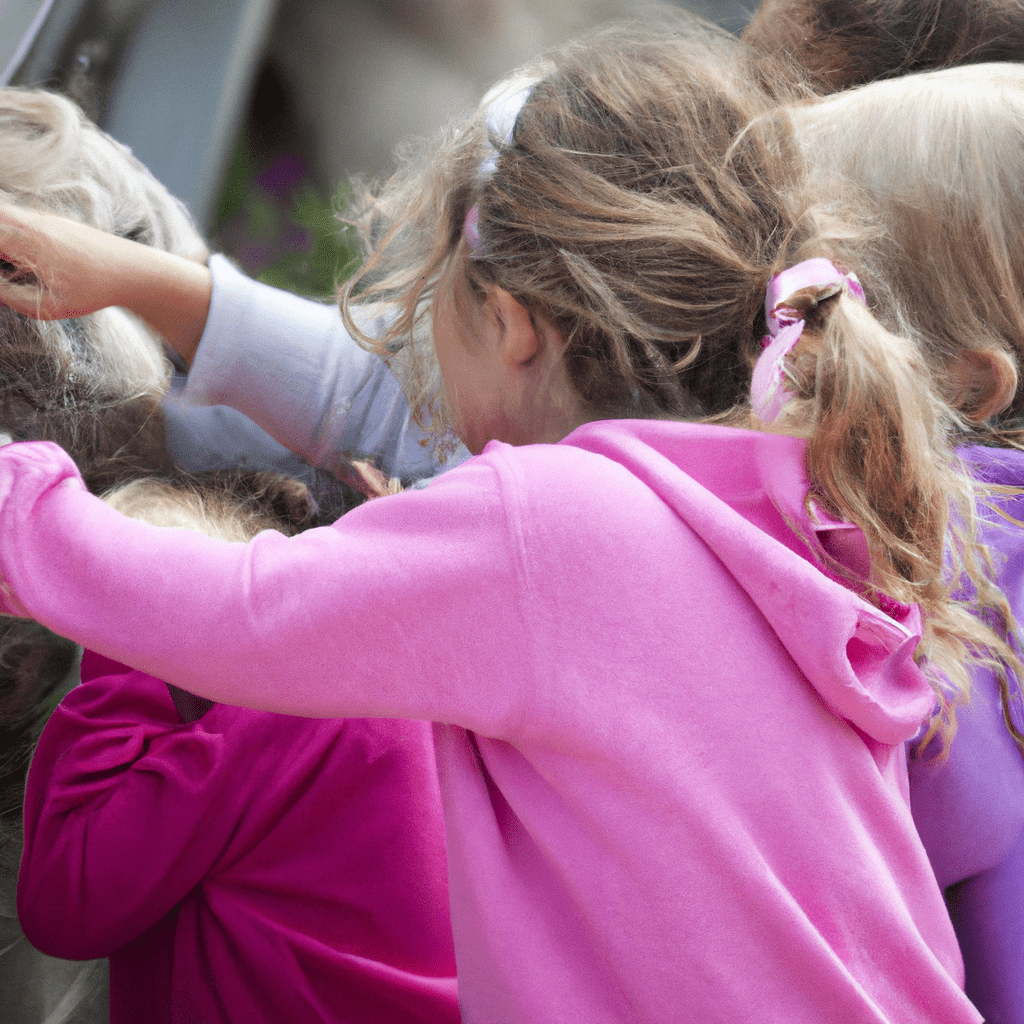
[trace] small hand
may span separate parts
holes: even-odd
[[[126,300],[122,278],[130,272],[137,250],[144,247],[125,239],[63,217],[0,203],[0,301],[19,312],[37,319],[63,319],[83,315],[111,305],[122,305]]]
[[[62,319],[85,315],[109,306],[121,306],[137,314],[190,363],[206,323],[212,286],[209,270],[202,264],[60,216],[0,203],[0,302],[25,315],[41,320]]]

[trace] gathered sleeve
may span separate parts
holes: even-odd
[[[51,955],[69,959],[91,959],[109,955],[161,920],[204,878],[238,823],[228,805],[245,789],[244,765],[259,749],[244,750],[250,737],[243,723],[226,728],[234,709],[215,709],[199,723],[183,725],[162,682],[144,674],[127,671],[85,683],[71,691],[49,719],[36,750],[29,775],[24,806],[25,843],[18,885],[18,918],[33,945]]]
[[[523,713],[521,695],[534,667],[531,629],[523,606],[522,549],[494,461],[475,459],[424,488],[368,502],[333,525],[288,538],[268,530],[244,545],[218,541],[194,531],[157,528],[125,518],[85,491],[73,463],[56,445],[36,441],[0,448],[0,565],[8,612],[32,617],[86,647],[215,701],[307,716],[425,718],[501,735]]]
[[[224,257],[214,256],[209,263],[214,282],[209,315],[184,391],[185,401],[204,406],[225,405],[245,414],[283,446],[321,468],[332,469],[340,458],[371,455],[379,458],[388,474],[405,479],[433,475],[438,469],[428,435],[413,422],[405,393],[383,360],[362,348],[347,332],[336,305],[314,302],[257,282],[237,271]],[[369,317],[366,329],[383,331],[382,317]]]

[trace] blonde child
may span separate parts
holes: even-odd
[[[834,246],[807,200],[784,125],[763,122],[737,136],[766,106],[732,43],[682,22],[606,34],[565,50],[493,95],[422,171],[400,178],[368,213],[367,298],[392,310],[376,327],[381,353],[399,359],[421,410],[435,394],[422,330],[430,324],[444,395],[425,409],[434,430],[447,418],[476,457],[424,488],[368,504],[331,527],[288,539],[265,532],[244,548],[128,522],[82,493],[58,449],[17,445],[0,452],[2,530],[18,541],[0,552],[9,609],[29,613],[104,652],[212,698],[303,714],[431,717],[444,795],[461,1006],[466,1021],[604,1020],[973,1021],[954,934],[908,809],[904,742],[966,683],[961,663],[977,645],[1013,660],[1005,642],[951,599],[946,554],[961,555],[982,606],[1009,615],[978,567],[969,533],[976,489],[946,445],[953,419],[914,343],[884,331],[862,306],[853,279],[824,259]],[[53,220],[9,216],[0,252],[41,284],[4,288],[4,299],[59,316],[83,304],[127,303],[191,353],[211,295],[205,270]],[[911,657],[922,639],[938,692]],[[367,333],[366,313],[351,309],[350,327]],[[949,527],[950,502],[966,536]]]
[[[911,332],[931,358],[949,399],[967,419],[965,456],[974,473],[991,484],[1024,487],[1024,455],[1019,449],[1024,396],[1018,369],[1024,350],[1024,147],[1024,65],[992,64],[934,72],[870,85],[790,110],[798,140],[813,170],[841,200],[872,218],[877,230],[871,247],[860,246],[860,272],[877,316],[891,326]],[[928,756],[913,757],[910,766],[911,806],[940,885],[946,888],[966,967],[966,991],[987,1019],[1012,1024],[1024,1021],[1024,789],[1023,718],[1019,686],[982,669],[972,679],[970,702],[957,713],[958,731],[945,763]],[[1017,496],[989,514],[984,537],[998,557],[999,582],[1019,618],[1024,606],[1024,504]]]
[[[22,927],[37,948],[67,959],[109,957],[111,1024],[166,1024],[189,1020],[245,1024],[263,1021],[453,1024],[459,1020],[448,914],[443,836],[430,731],[424,722],[377,719],[315,720],[217,704],[192,709],[160,679],[86,650],[81,661],[81,680],[49,717],[33,756],[24,801],[25,844],[19,877],[18,906]],[[134,481],[106,497],[113,506],[161,529],[188,528],[238,543],[264,528],[292,534],[297,525],[259,501],[241,502],[230,491],[190,490],[153,479]]]

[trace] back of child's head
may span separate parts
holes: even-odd
[[[421,353],[415,337],[443,266],[458,260],[475,295],[496,284],[557,329],[563,340],[568,376],[590,419],[616,417],[718,418],[748,424],[751,375],[765,333],[764,300],[769,279],[800,258],[826,256],[855,229],[839,226],[804,179],[790,125],[763,90],[748,50],[731,37],[681,13],[657,23],[610,28],[549,55],[508,84],[526,96],[513,124],[496,131],[493,96],[443,143],[431,162],[399,173],[376,201],[369,201],[361,223],[373,248],[355,287],[365,298],[388,298],[400,308],[379,348],[392,359],[406,347]],[[844,390],[843,424],[856,417],[857,402],[884,394],[895,403],[892,358],[905,363],[899,374],[917,381],[906,397],[921,395],[913,416],[940,450],[948,413],[929,391],[928,372],[911,344],[864,342],[870,350],[847,347],[829,365],[856,365],[856,385]],[[785,429],[812,438],[822,431],[823,411],[798,403],[787,416]],[[873,503],[895,501],[890,480],[880,489],[860,481]],[[880,515],[893,528],[914,532],[902,510]],[[474,210],[472,247],[465,241],[464,220]],[[833,496],[860,523],[866,509],[852,510]],[[850,301],[839,298],[826,307],[849,309]],[[887,529],[878,521],[869,532],[873,536]],[[853,336],[864,339],[863,323]]]
[[[411,399],[434,416],[442,409],[428,404],[435,383],[422,341],[434,288],[453,259],[477,298],[497,285],[562,336],[569,381],[590,419],[617,417],[708,418],[749,426],[751,373],[765,332],[764,299],[769,279],[798,260],[847,252],[861,228],[836,219],[830,194],[805,177],[787,118],[770,115],[772,98],[787,94],[785,69],[769,91],[762,88],[765,71],[733,39],[681,14],[658,23],[612,28],[549,55],[493,95],[425,161],[412,161],[374,198],[366,194],[356,214],[370,253],[347,298],[390,302],[395,310],[382,339],[362,338],[389,359],[413,363]],[[808,471],[819,500],[834,513],[861,526],[872,554],[872,576],[864,592],[922,604],[929,623],[923,652],[964,691],[968,647],[993,643],[1007,659],[1011,652],[952,600],[948,554],[963,555],[983,601],[1009,616],[1005,603],[986,580],[972,536],[974,490],[947,443],[957,416],[939,394],[918,344],[888,331],[842,291],[816,307],[791,366],[799,394],[775,428],[809,438]],[[949,532],[950,510],[965,527],[963,543]]]
[[[830,92],[906,73],[984,62],[1020,60],[1024,54],[1024,4],[1019,0],[763,0],[741,37],[770,64],[787,63],[816,90]]]
[[[538,79],[517,117],[509,145],[494,138],[488,102],[449,135],[429,164],[401,171],[361,219],[372,253],[355,287],[367,297],[397,299],[403,314],[393,321],[385,345],[393,351],[408,342],[445,263],[455,257],[467,211],[477,207],[480,243],[464,265],[472,289],[498,284],[562,333],[572,384],[594,414],[691,417],[721,412],[742,400],[760,339],[754,325],[768,279],[780,266],[783,245],[794,228],[784,200],[789,166],[772,138],[754,131],[736,142],[739,131],[769,105],[745,67],[745,51],[728,35],[681,15],[656,24],[611,28],[548,55],[512,81]]]
[[[945,70],[876,83],[791,109],[796,135],[813,176],[875,221],[877,229],[871,246],[859,245],[859,268],[877,316],[892,329],[911,333],[930,356],[950,401],[985,435],[989,418],[1010,407],[995,428],[1017,421],[1024,410],[1024,393],[1018,388],[1017,363],[1024,351],[1024,65],[996,64]]]
[[[126,482],[103,495],[104,501],[124,515],[158,527],[196,530],[218,539],[236,543],[248,541],[261,531],[272,530],[291,536],[319,523],[317,506],[308,487],[299,480],[271,472],[216,471],[199,475],[179,474],[168,477],[144,477]]]

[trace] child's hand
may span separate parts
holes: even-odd
[[[5,443],[0,449],[0,520],[5,538],[16,546],[18,524],[24,521],[25,510],[34,506],[46,492],[63,485],[84,491],[85,487],[75,463],[65,451],[51,442],[35,441],[19,443]],[[5,578],[7,559],[16,557],[7,550],[0,550],[0,614],[27,617],[32,617]]]
[[[125,304],[118,279],[130,267],[136,243],[63,217],[4,204],[0,208],[0,301],[21,313],[37,319],[61,319],[87,314],[108,306]]]
[[[211,284],[210,271],[201,264],[57,215],[0,203],[0,303],[35,319],[63,319],[87,314],[109,306],[122,306],[137,314],[190,363],[202,333],[209,307]]]

